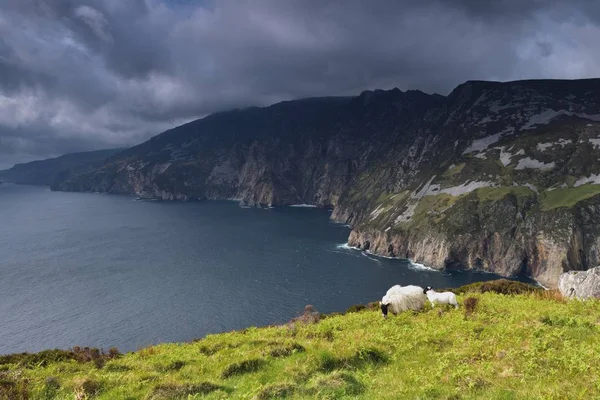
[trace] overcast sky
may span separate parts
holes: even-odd
[[[249,105],[265,105],[282,100],[311,96],[357,94],[366,89],[399,87],[447,94],[457,85],[469,79],[506,80],[529,78],[580,78],[600,76],[600,1],[487,0],[361,0],[0,0],[0,167],[68,152],[134,145],[168,128],[215,111]]]

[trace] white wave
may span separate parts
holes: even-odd
[[[404,258],[387,256],[375,254],[368,250],[364,251],[357,247],[351,246],[350,247],[347,243],[343,243],[336,246],[338,249],[351,250],[361,251],[364,255],[370,258],[381,258],[393,260],[408,260]],[[413,262],[412,260],[408,259],[409,264],[413,269],[422,270],[434,271],[438,271],[438,270],[428,267],[423,264]]]
[[[343,226],[344,227],[351,228],[351,225],[349,224],[347,224],[343,222],[332,220],[330,220],[331,223],[337,225]]]
[[[411,266],[415,269],[423,270],[436,271],[436,270],[430,267],[425,266],[424,264],[413,262],[413,261],[409,259],[409,262]]]
[[[337,248],[342,249],[350,250],[354,250],[363,251],[360,248],[352,246],[350,246],[346,243],[344,243],[342,244],[336,245]]]
[[[294,205],[289,205],[289,207],[304,208],[317,208],[317,206],[316,205],[306,204],[292,204]]]

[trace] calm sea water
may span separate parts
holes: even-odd
[[[48,348],[67,348],[75,345],[101,347],[117,346],[121,351],[129,351],[158,342],[191,340],[212,333],[288,321],[310,303],[321,312],[342,311],[351,305],[377,300],[394,284],[432,286],[459,286],[473,281],[495,279],[494,275],[478,273],[444,273],[413,268],[408,262],[373,257],[339,246],[347,239],[349,228],[329,221],[327,211],[307,208],[245,209],[232,202],[173,203],[165,202],[135,202],[131,197],[95,194],[50,192],[46,187],[0,185],[0,353],[42,350]]]

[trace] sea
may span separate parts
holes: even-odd
[[[103,194],[51,192],[47,187],[1,184],[0,189],[0,354],[77,346],[108,348],[114,346],[125,353],[158,343],[189,341],[210,334],[256,326],[287,323],[309,304],[322,313],[342,312],[352,305],[380,300],[390,286],[412,284],[437,287],[455,287],[477,281],[497,279],[495,275],[478,272],[440,272],[406,260],[377,257],[345,246],[350,227],[330,221],[330,211],[310,207],[244,208],[232,201],[176,202],[136,201],[135,197]]]

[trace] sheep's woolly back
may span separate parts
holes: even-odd
[[[396,285],[392,287],[387,291],[386,295],[399,294],[406,294],[415,293],[420,292],[418,293],[423,293],[423,288],[414,285],[410,285],[404,286]]]
[[[427,298],[421,289],[420,291],[413,291],[410,293],[396,293],[389,295],[386,294],[382,300],[382,304],[388,304],[388,310],[394,314],[397,314],[409,310],[422,310],[426,302]]]

